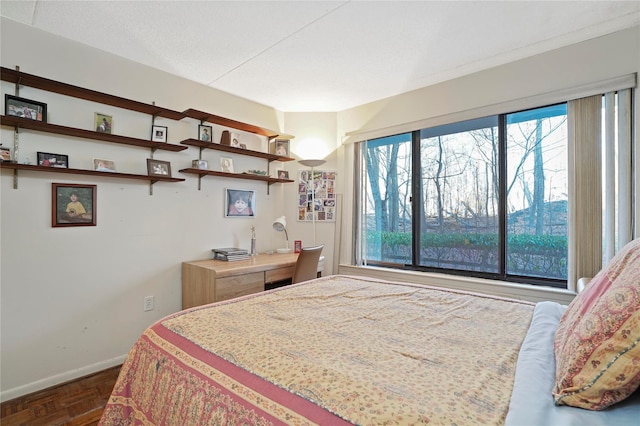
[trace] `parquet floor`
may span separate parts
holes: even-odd
[[[79,426],[97,425],[117,378],[121,365],[73,381],[4,402],[0,405],[0,425],[5,426],[25,425],[34,426],[66,425]]]

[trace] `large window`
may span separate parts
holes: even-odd
[[[579,277],[593,277],[621,247],[633,238],[634,182],[632,127],[632,104],[635,76],[627,76],[607,83],[609,92],[586,94],[564,103],[420,129],[406,133],[360,142],[357,151],[357,199],[356,264],[433,271],[568,288],[573,291]]]
[[[567,126],[566,103],[544,108],[462,122],[369,141],[363,150],[365,206],[360,234],[363,240],[361,256],[363,263],[431,270],[443,270],[448,272],[505,279],[516,276],[520,280],[565,286],[567,275]]]

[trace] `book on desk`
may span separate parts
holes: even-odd
[[[249,259],[249,254],[247,250],[238,248],[221,248],[217,249],[212,249],[213,255],[214,260],[230,261],[234,261],[245,260]]]

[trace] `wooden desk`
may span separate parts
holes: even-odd
[[[230,262],[217,260],[201,260],[182,263],[182,305],[183,309],[263,291],[268,284],[291,279],[298,254],[291,253],[289,254],[260,254],[247,260]],[[322,271],[322,259],[317,270]]]

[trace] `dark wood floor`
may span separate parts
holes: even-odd
[[[97,425],[116,380],[121,366],[117,366],[70,382],[4,402],[0,405],[0,422],[1,426],[26,425],[32,426],[47,425],[70,425],[74,426],[87,425]]]

